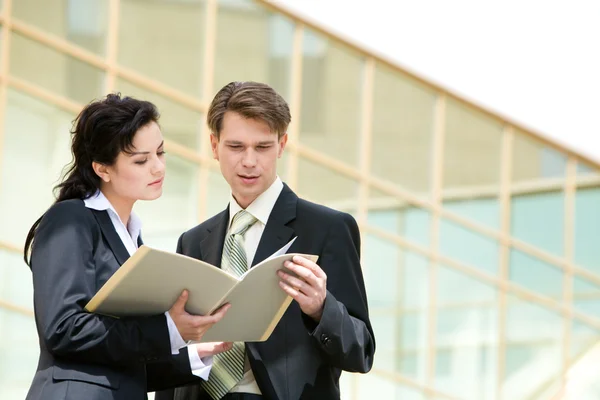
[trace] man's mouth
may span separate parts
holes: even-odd
[[[247,184],[255,182],[258,178],[260,176],[246,175],[238,175],[244,183],[248,183]]]

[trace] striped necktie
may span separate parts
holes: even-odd
[[[213,363],[208,380],[203,382],[203,386],[205,390],[213,399],[217,400],[222,397],[242,379],[244,373],[245,351],[245,344],[242,342],[235,342],[232,349],[226,352],[215,355],[213,359]],[[243,275],[248,268],[248,262],[244,246],[244,234],[257,220],[254,216],[242,209],[234,216],[229,233],[225,241],[221,264],[222,269],[237,276]]]

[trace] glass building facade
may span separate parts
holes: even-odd
[[[144,222],[144,239],[149,246],[174,251],[178,235],[224,208],[230,192],[211,156],[205,114],[215,92],[231,80],[258,80],[274,86],[290,103],[293,118],[286,153],[279,166],[280,176],[301,196],[353,214],[361,226],[363,268],[377,345],[374,369],[367,375],[343,373],[341,385],[343,399],[470,399],[477,400],[600,399],[600,386],[593,375],[600,357],[600,163],[586,159],[502,117],[489,112],[392,64],[265,0],[0,0],[0,381],[0,399],[23,399],[36,367],[39,348],[33,319],[31,274],[22,260],[22,246],[29,226],[53,203],[52,189],[69,159],[70,124],[84,104],[113,90],[152,101],[159,107],[168,153],[168,172],[162,199],[135,205]]]

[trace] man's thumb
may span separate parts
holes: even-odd
[[[173,307],[179,311],[183,311],[188,298],[188,292],[187,290],[183,290],[183,291],[175,303]]]

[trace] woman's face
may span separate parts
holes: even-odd
[[[102,177],[102,192],[108,191],[112,196],[116,196],[124,200],[134,201],[139,200],[153,200],[161,197],[163,182],[165,175],[165,161],[163,136],[157,123],[151,122],[138,130],[133,139],[133,146],[130,153],[121,152],[113,165],[104,168],[105,172]]]

